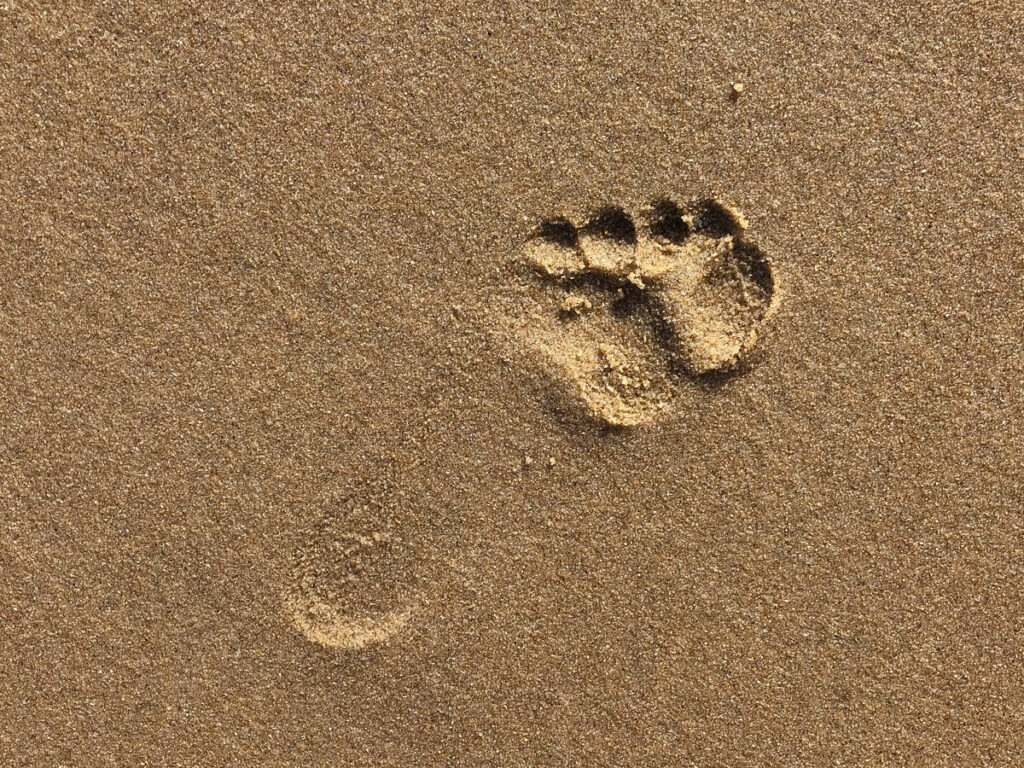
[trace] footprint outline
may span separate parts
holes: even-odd
[[[615,390],[613,385],[588,382],[586,368],[595,368],[593,358],[586,364],[571,359],[574,353],[548,338],[539,344],[558,365],[563,379],[568,379],[589,416],[611,427],[629,427],[651,422],[679,392],[685,381],[702,386],[719,383],[737,371],[758,341],[766,320],[776,309],[778,296],[775,273],[769,256],[746,237],[747,222],[738,211],[710,197],[682,206],[669,198],[656,199],[637,218],[620,206],[601,207],[578,224],[565,215],[544,219],[533,229],[524,246],[521,261],[541,286],[566,295],[558,320],[566,327],[592,308],[592,299],[575,295],[601,293],[612,298],[606,309],[624,321],[648,325],[650,346],[663,363],[661,394],[645,405],[643,396]],[[618,362],[603,363],[603,368],[627,382],[623,352]],[[608,349],[616,344],[598,343],[599,354],[608,357]]]

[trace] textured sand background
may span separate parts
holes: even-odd
[[[15,766],[1010,766],[1024,764],[1024,524],[1021,493],[1024,314],[1024,11],[1013,2],[702,3],[56,3],[2,2],[0,28],[0,764]],[[782,299],[746,370],[714,388],[691,387],[674,413],[633,431],[604,432],[566,420],[552,404],[551,380],[508,345],[507,326],[522,302],[507,269],[542,216],[582,216],[602,205],[640,206],[663,194],[683,201],[712,195],[735,204],[774,265]],[[346,651],[309,641],[287,608],[299,551],[330,555],[322,517],[354,494],[398,527],[396,554],[371,563],[354,598],[375,609],[406,600],[417,609],[389,640]]]

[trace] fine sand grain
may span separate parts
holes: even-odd
[[[24,766],[551,766],[902,766],[1024,766],[1024,500],[1020,486],[1024,438],[1024,9],[1016,2],[502,3],[263,2],[51,3],[5,0],[0,18],[0,766]]]

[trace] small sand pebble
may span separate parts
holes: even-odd
[[[591,310],[594,307],[588,298],[574,295],[570,295],[563,301],[561,309],[564,313],[578,315],[585,311]]]

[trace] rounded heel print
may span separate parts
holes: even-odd
[[[302,531],[290,558],[290,572],[285,595],[285,603],[295,626],[311,641],[334,649],[353,650],[388,641],[408,626],[416,611],[415,542],[403,533],[410,528],[389,492],[362,488],[343,498],[326,503],[306,530]]]

